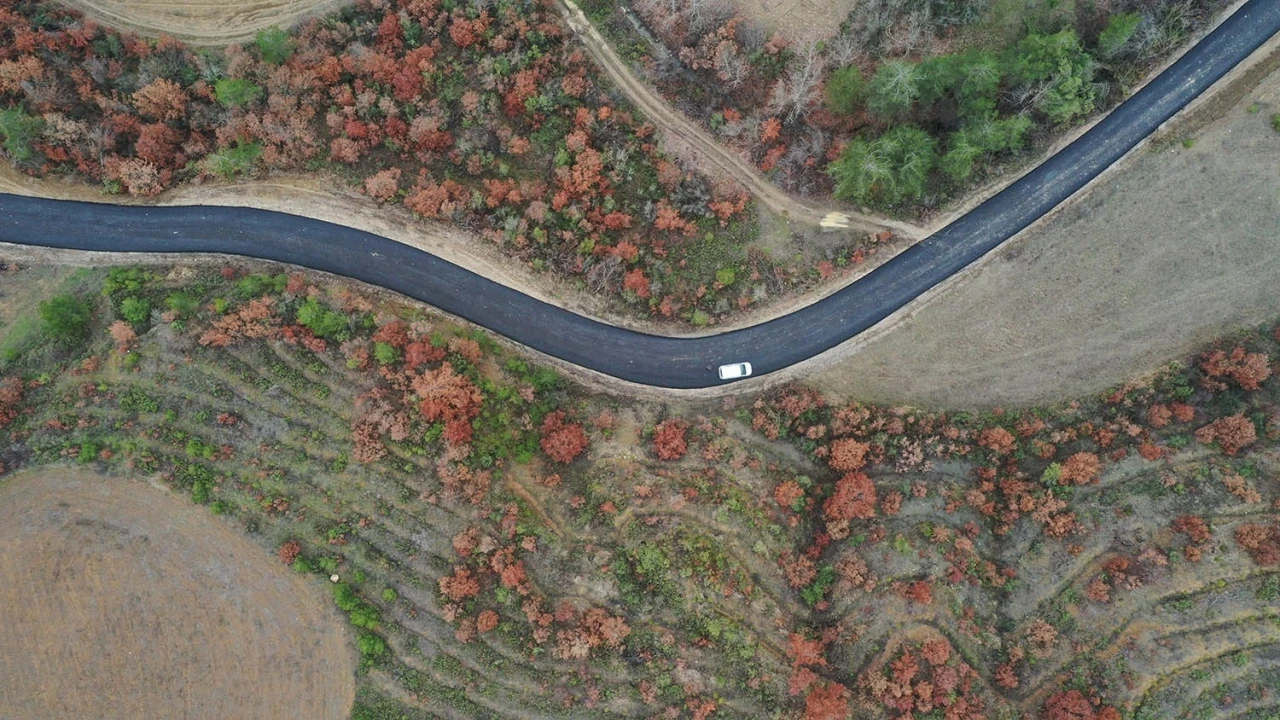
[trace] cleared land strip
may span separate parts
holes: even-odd
[[[818,208],[807,204],[782,191],[760,175],[754,168],[716,141],[670,106],[648,86],[633,75],[625,63],[571,0],[565,0],[559,5],[568,24],[580,38],[588,51],[631,102],[665,133],[679,138],[690,145],[720,174],[736,180],[770,210],[795,222],[816,226],[832,213],[848,217],[849,227],[869,233],[888,229],[903,237],[918,240],[926,235],[922,227],[883,217],[858,213],[845,208]]]

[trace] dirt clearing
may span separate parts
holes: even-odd
[[[194,45],[223,45],[244,43],[252,40],[258,31],[275,26],[286,28],[307,17],[324,13],[347,4],[349,0],[228,0],[221,2],[201,0],[64,0],[64,4],[79,10],[102,24],[148,36],[167,35]]]
[[[333,604],[311,585],[203,509],[148,485],[67,468],[50,468],[6,478],[0,485],[0,601],[6,612],[0,626],[0,718],[129,717],[346,718],[354,698],[354,655]]]
[[[1044,402],[1096,392],[1153,369],[1216,335],[1260,323],[1280,312],[1280,255],[1273,251],[1280,217],[1280,135],[1271,126],[1270,116],[1280,111],[1280,74],[1273,72],[1215,121],[1204,126],[1185,144],[1180,134],[1153,145],[1076,202],[1006,246],[982,267],[955,282],[890,330],[850,344],[847,359],[811,376],[816,385],[850,397],[941,406],[984,406]]]
[[[799,44],[817,41],[835,35],[840,24],[859,4],[859,0],[735,0],[733,4],[736,9],[753,22],[784,35],[787,39]]]

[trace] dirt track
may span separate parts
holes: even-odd
[[[62,0],[66,4],[105,24],[147,36],[167,35],[194,45],[213,46],[242,43],[252,40],[259,30],[275,26],[286,28],[307,17],[324,13],[347,4],[350,0]]]
[[[317,587],[292,572],[201,507],[140,482],[101,477],[82,469],[47,468],[0,479],[0,608],[0,718],[138,718],[145,717],[300,718],[347,718],[354,698],[354,655],[334,606]]]

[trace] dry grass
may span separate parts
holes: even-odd
[[[258,31],[274,26],[287,27],[307,17],[324,13],[347,4],[348,0],[65,0],[66,4],[109,26],[128,30],[146,36],[167,35],[194,45],[214,46],[243,43],[253,39]]]
[[[144,484],[63,468],[51,468],[8,477],[0,487],[0,529],[0,605],[6,609],[0,633],[0,717],[132,717],[345,718],[354,699],[353,654],[334,608],[316,587],[282,566],[261,549],[196,505]]]
[[[781,34],[793,42],[802,43],[815,41],[835,35],[839,25],[858,4],[860,0],[735,0],[734,5],[737,10],[753,22]]]

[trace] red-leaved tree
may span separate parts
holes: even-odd
[[[1219,418],[1211,423],[1200,428],[1195,433],[1195,437],[1199,442],[1207,444],[1214,443],[1226,454],[1232,456],[1244,448],[1256,442],[1256,429],[1252,421],[1240,414]]]
[[[876,515],[876,489],[870,478],[861,472],[846,473],[837,483],[833,493],[824,503],[823,511],[828,533],[833,539],[842,539],[848,536],[850,522],[855,519],[869,519]]]
[[[8,426],[17,416],[24,392],[23,382],[17,378],[10,377],[0,380],[0,429]]]
[[[413,378],[411,383],[414,391],[420,399],[419,410],[428,422],[444,422],[446,427],[445,438],[453,445],[462,445],[468,443],[471,437],[471,420],[479,414],[484,395],[465,377],[455,372],[450,362],[443,362],[438,368],[427,371]]]
[[[660,460],[679,460],[686,454],[688,447],[685,435],[689,427],[689,422],[676,418],[672,418],[659,423],[655,428],[653,439],[653,449]]]
[[[542,425],[540,445],[543,451],[555,462],[568,464],[581,455],[589,445],[590,441],[582,425],[565,421],[566,415],[565,411],[555,411],[546,416]]]

